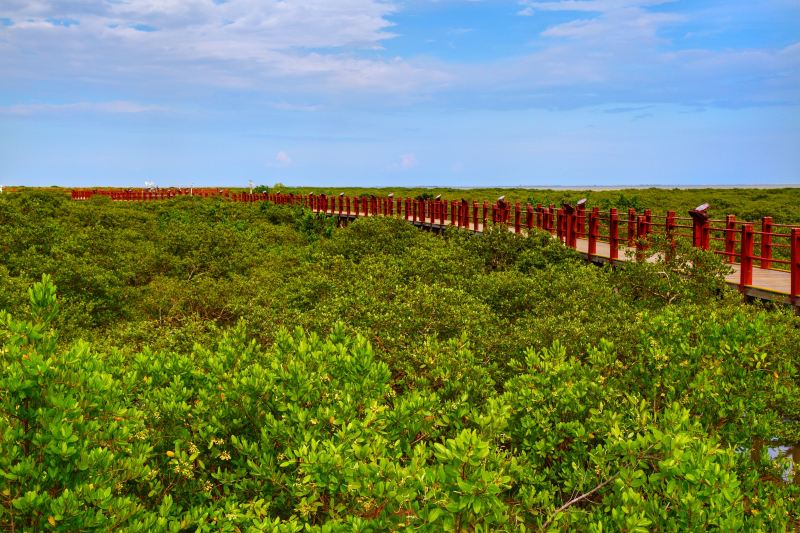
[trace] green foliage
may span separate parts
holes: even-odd
[[[365,219],[341,228],[300,209],[264,204],[234,204],[215,199],[185,198],[156,203],[70,202],[53,193],[36,192],[0,197],[0,306],[0,528],[7,530],[280,530],[579,530],[790,530],[798,526],[800,486],[791,482],[788,459],[770,460],[769,445],[798,445],[800,322],[787,312],[743,305],[720,281],[726,267],[711,255],[653,240],[650,251],[663,259],[612,270],[589,265],[544,232],[519,237],[498,226],[479,236],[451,229],[442,238],[398,220]]]
[[[133,436],[144,429],[144,417],[129,402],[124,389],[106,370],[104,361],[92,353],[86,343],[79,343],[64,351],[56,350],[56,335],[49,327],[58,312],[54,287],[47,275],[30,290],[30,321],[15,320],[5,312],[0,317],[3,338],[0,416],[0,470],[2,494],[5,503],[0,520],[4,528],[42,531],[54,527],[65,530],[92,529],[113,529],[122,524],[133,523],[145,513],[142,498],[153,472],[147,464],[149,445]]]
[[[643,204],[638,195],[636,194],[629,196],[622,192],[621,191],[617,197],[605,197],[601,199],[598,205],[603,210],[607,210],[611,208],[617,208],[619,212],[623,213],[632,208],[641,213],[650,206]],[[715,206],[716,207],[722,208],[726,206]]]
[[[635,300],[657,308],[667,304],[682,302],[703,303],[716,300],[726,295],[724,278],[732,269],[717,256],[703,251],[682,240],[670,241],[660,236],[654,235],[649,238],[645,250],[638,259],[634,250],[628,252],[629,261],[621,265],[612,272],[610,281],[623,295],[626,299]]]

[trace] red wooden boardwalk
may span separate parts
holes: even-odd
[[[347,220],[368,216],[396,216],[419,226],[439,230],[453,226],[479,233],[483,231],[484,221],[507,224],[509,231],[524,234],[530,227],[547,230],[589,260],[599,263],[609,262],[613,263],[634,260],[636,247],[627,245],[652,234],[655,224],[649,211],[644,215],[629,213],[627,220],[618,220],[616,210],[610,210],[604,219],[608,222],[607,233],[601,237],[600,227],[601,217],[598,209],[592,213],[566,212],[563,208],[553,213],[553,206],[528,211],[517,205],[512,209],[491,205],[491,216],[481,212],[476,203],[453,202],[449,209],[422,205],[405,210],[388,208],[347,213],[346,205],[354,205],[343,199],[341,211],[337,199],[333,197],[333,207],[310,204],[313,211]],[[667,213],[664,223],[657,225],[671,230],[674,238],[691,238],[696,246],[710,250],[712,241],[718,241],[722,244],[714,252],[729,258],[732,272],[726,276],[726,283],[746,296],[795,305],[800,314],[800,226],[779,226],[789,231],[777,232],[768,216],[762,223],[761,231],[754,231],[752,223],[736,222],[733,216],[726,217],[724,228],[714,227],[715,220],[709,218],[702,212],[693,211],[691,217],[678,217],[673,213]],[[773,248],[785,248],[791,251],[787,260],[772,256]],[[758,235],[762,255],[755,255],[756,235]],[[619,223],[629,228],[624,236],[620,235]],[[681,229],[691,230],[692,234],[680,233]],[[769,264],[771,268],[762,268],[756,264]],[[778,265],[785,265],[786,270],[773,267]],[[745,267],[741,263],[741,256],[745,257]],[[720,233],[723,237],[715,237],[714,233]],[[550,212],[544,215],[545,208]]]
[[[793,303],[791,297],[791,273],[788,271],[772,269],[766,269],[754,266],[752,270],[752,284],[744,287],[743,293],[749,296],[788,303]],[[611,261],[611,246],[609,242],[597,241],[595,252],[591,256],[592,261],[605,263]],[[726,282],[731,286],[737,289],[741,289],[741,265],[733,262],[730,266],[732,271],[726,278]],[[589,239],[583,238],[575,238],[576,245],[575,249],[588,260]],[[624,246],[619,249],[618,257],[614,261],[628,261],[635,253],[635,249]],[[448,219],[442,224],[433,221],[427,216],[425,222],[417,221],[419,225],[439,228],[452,226]],[[464,228],[470,231],[483,232],[483,224],[479,222],[478,227]],[[800,298],[793,302],[800,307]],[[515,228],[511,226],[508,231],[514,232]],[[525,233],[526,229],[521,229],[520,233]],[[350,218],[356,218],[352,214]]]
[[[597,208],[587,209],[584,199],[574,205],[564,204],[560,209],[555,206],[507,204],[502,197],[493,203],[434,199],[355,197],[315,195],[231,193],[220,189],[181,189],[158,191],[108,190],[73,190],[72,199],[85,200],[98,193],[116,200],[141,201],[165,199],[180,195],[221,196],[233,201],[248,202],[266,201],[309,208],[314,212],[334,217],[345,223],[360,217],[375,216],[397,217],[419,226],[439,231],[451,226],[480,233],[486,224],[505,224],[511,232],[522,233],[535,229],[546,231],[593,262],[622,262],[631,260],[638,244],[646,242],[652,235],[659,234],[671,240],[690,239],[694,246],[723,256],[729,261],[732,271],[725,280],[745,295],[794,305],[800,313],[800,225],[773,224],[771,217],[764,217],[759,223],[739,221],[732,214],[717,220],[710,218],[707,204],[691,210],[688,217],[681,217],[671,210],[660,216],[653,215],[650,209],[638,214],[633,208],[624,213],[612,208],[604,212]]]

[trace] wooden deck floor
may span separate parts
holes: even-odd
[[[759,268],[754,266],[752,285],[740,286],[740,264],[731,264],[732,272],[725,278],[728,285],[739,290],[746,296],[795,305],[800,312],[800,301],[792,301],[790,296],[791,288],[791,280],[790,273],[786,271]],[[596,247],[596,254],[591,257],[594,262],[610,262],[610,243],[598,241]],[[444,224],[427,217],[424,222],[420,220],[413,222],[419,226],[429,227],[437,231],[450,226],[451,222],[447,220]],[[576,250],[588,259],[588,240],[578,238],[576,245]],[[626,247],[619,250],[617,261],[623,262],[629,260]],[[481,233],[484,225],[478,224],[477,233]],[[351,214],[348,219],[360,218],[365,215],[356,216]],[[471,223],[468,230],[475,231],[474,227]],[[341,218],[348,218],[348,215],[341,215]],[[510,226],[509,231],[513,232],[514,228]],[[338,213],[331,215],[339,217]],[[412,222],[409,218],[405,220]]]

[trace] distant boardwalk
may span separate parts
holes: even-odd
[[[559,207],[516,203],[511,205],[502,197],[492,203],[462,200],[422,199],[366,196],[358,197],[315,195],[231,193],[220,189],[173,189],[168,191],[120,190],[73,190],[72,199],[83,200],[99,194],[121,201],[148,201],[171,198],[179,195],[220,196],[233,201],[246,202],[264,201],[305,207],[316,213],[334,217],[344,223],[362,217],[395,217],[437,232],[452,226],[479,233],[490,223],[507,225],[510,231],[521,234],[534,229],[548,232],[592,262],[609,263],[641,259],[648,239],[656,233],[670,239],[690,239],[694,246],[724,256],[733,270],[725,280],[744,295],[794,305],[800,313],[800,225],[775,224],[769,216],[758,222],[738,221],[733,214],[721,219],[711,219],[706,204],[688,212],[688,216],[679,216],[672,210],[658,217],[648,209],[639,214],[633,209],[621,212],[614,208],[602,211],[596,207],[587,209],[585,200]]]

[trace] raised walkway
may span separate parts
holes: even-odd
[[[610,263],[623,262],[642,255],[643,247],[652,235],[661,235],[670,240],[689,239],[693,246],[724,256],[732,269],[725,281],[747,297],[763,299],[793,305],[800,314],[800,225],[775,224],[769,216],[758,222],[738,221],[733,214],[721,219],[711,219],[708,205],[703,204],[682,217],[670,210],[663,215],[653,215],[649,209],[640,214],[632,209],[622,212],[614,208],[602,211],[598,208],[587,209],[585,200],[559,207],[505,202],[503,196],[493,203],[435,198],[356,197],[270,193],[233,193],[219,189],[122,190],[116,189],[89,190],[72,190],[73,200],[86,200],[98,194],[120,201],[154,201],[183,195],[214,196],[238,202],[269,202],[307,208],[316,213],[337,218],[341,224],[362,217],[386,216],[400,218],[426,229],[441,231],[448,227],[456,227],[478,233],[489,223],[506,225],[510,231],[520,234],[535,229],[547,232],[594,263]]]
[[[795,306],[796,311],[800,314],[800,287],[795,288],[795,295],[792,294],[792,272],[774,268],[762,268],[753,263],[762,261],[762,256],[756,256],[751,250],[748,280],[746,271],[744,277],[742,264],[736,261],[741,252],[714,251],[730,258],[731,273],[726,276],[726,284],[739,291],[746,297],[772,301]],[[364,217],[381,216],[399,217],[417,226],[435,231],[442,231],[449,227],[455,227],[482,234],[484,226],[481,219],[475,224],[473,219],[459,223],[459,214],[456,212],[456,223],[446,216],[442,220],[440,216],[417,215],[415,220],[413,207],[410,214],[384,213],[363,212],[347,214],[344,208],[340,214],[337,208],[332,209],[319,206],[312,206],[312,212],[334,217],[346,222]],[[619,240],[616,257],[612,258],[612,243],[601,238],[589,239],[583,231],[583,237],[573,236],[572,247],[587,260],[597,263],[613,263],[635,260],[636,248],[628,246],[624,240]],[[752,232],[761,234],[761,241],[766,237],[786,237],[790,242],[787,248],[792,248],[791,242],[794,232],[794,261],[768,257],[771,263],[775,262],[800,269],[800,252],[798,244],[797,231],[786,233]],[[507,218],[497,222],[507,224],[510,232],[525,234],[528,228],[520,223],[509,223]],[[732,229],[722,230],[712,227],[713,220],[707,218],[709,222],[705,230],[709,244],[715,238],[710,236],[714,231],[732,233]],[[568,230],[563,231],[552,230],[554,236],[569,246]],[[647,227],[642,235],[636,234],[637,239],[647,236],[651,227]],[[566,214],[561,213],[565,225],[570,224]],[[732,240],[729,236],[728,245],[732,242],[739,244],[740,240]],[[678,217],[675,217],[676,226],[681,226]],[[573,215],[574,222],[579,222],[578,215]],[[699,231],[703,234],[702,217]],[[675,236],[686,237],[686,233]],[[653,224],[645,222],[646,227]],[[422,212],[424,208],[420,208],[417,212]],[[504,216],[501,210],[500,219]],[[737,235],[740,230],[736,228]]]

